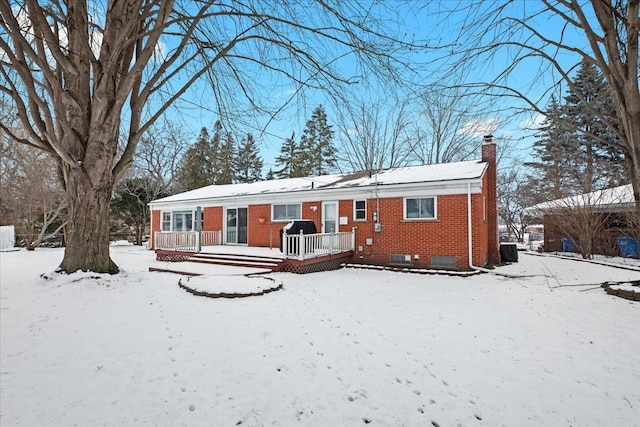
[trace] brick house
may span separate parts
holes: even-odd
[[[613,256],[619,255],[618,239],[628,237],[634,239],[638,239],[638,224],[635,201],[631,184],[620,186],[550,201],[527,208],[529,214],[542,218],[544,227],[544,242],[543,251],[548,252],[574,252],[591,248],[592,252],[604,255]],[[589,241],[589,245],[584,244],[585,239]]]
[[[420,268],[440,268],[468,270],[473,266],[484,266],[499,262],[498,245],[496,187],[496,146],[488,135],[482,145],[482,160],[389,169],[377,172],[364,172],[264,181],[246,184],[212,185],[150,202],[152,248],[157,248],[157,238],[164,233],[194,231],[199,225],[203,231],[220,231],[222,245],[241,245],[277,248],[280,244],[280,230],[290,221],[296,219],[312,219],[320,233],[352,233],[351,262],[384,265],[392,264]],[[202,212],[202,224],[196,224],[197,212]]]

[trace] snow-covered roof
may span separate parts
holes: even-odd
[[[405,184],[468,180],[480,179],[483,175],[487,164],[480,160],[406,167],[389,169],[371,173],[367,171],[353,173],[326,175],[311,177],[280,179],[247,183],[223,185],[211,185],[156,200],[150,203],[160,203],[222,198],[295,192],[300,190],[319,189],[323,190],[396,185]]]
[[[595,207],[602,209],[616,207],[621,207],[634,204],[634,200],[632,184],[616,187],[564,198],[542,203],[528,208],[527,211],[532,212],[542,212],[565,208],[573,208],[586,206]]]

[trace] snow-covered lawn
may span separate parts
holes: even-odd
[[[640,304],[608,295],[596,285],[606,280],[638,280],[640,272],[557,258],[520,254],[520,262],[498,270],[530,277],[509,278],[486,274],[463,278],[350,269],[309,275],[273,274],[285,289],[262,296],[237,299],[213,299],[191,295],[177,285],[179,275],[146,272],[155,254],[134,246],[113,247],[113,258],[125,272],[113,277],[85,273],[41,279],[38,274],[51,272],[61,260],[62,249],[0,253],[0,365],[0,426],[131,426],[245,426],[349,426],[369,424],[383,426],[631,426],[640,424]]]

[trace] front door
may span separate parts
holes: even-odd
[[[338,202],[334,201],[329,202],[323,202],[322,209],[322,233],[329,233],[338,232]]]
[[[247,208],[227,208],[226,221],[226,243],[231,244],[247,244],[248,240],[247,231]]]

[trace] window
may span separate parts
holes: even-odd
[[[272,205],[272,221],[283,221],[297,219],[301,219],[301,204],[283,204],[281,205]]]
[[[409,198],[405,199],[405,219],[434,219],[436,216],[436,208],[435,197],[429,197],[425,198]]]
[[[193,231],[193,212],[189,211],[177,211],[173,213],[173,230],[171,230],[175,232],[188,231]]]
[[[172,231],[171,230],[171,213],[169,212],[163,212],[162,215],[162,222],[161,231],[166,232]]]
[[[362,221],[366,220],[366,200],[355,200],[354,203],[354,220],[358,221]]]

